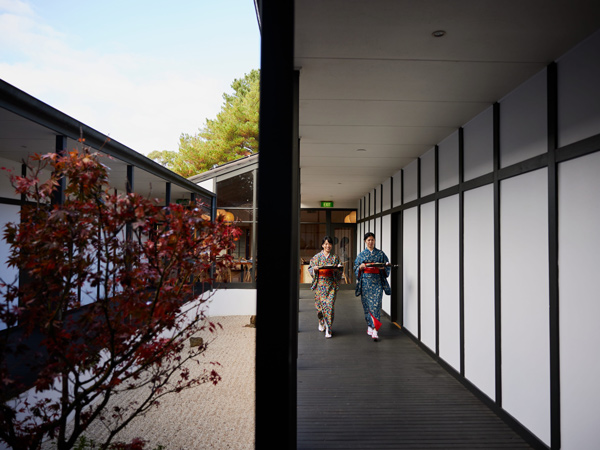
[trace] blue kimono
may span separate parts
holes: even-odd
[[[389,293],[389,285],[386,278],[390,275],[391,267],[387,267],[380,269],[380,273],[362,273],[358,267],[363,263],[389,263],[388,258],[383,251],[374,248],[372,252],[367,249],[363,250],[357,257],[354,264],[354,269],[357,282],[357,295],[361,295],[361,299],[363,307],[366,322],[369,327],[375,328],[371,314],[379,321],[381,317],[382,298],[384,289]]]

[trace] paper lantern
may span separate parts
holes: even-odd
[[[347,223],[356,223],[356,211],[353,211],[346,216],[345,215],[344,222]]]

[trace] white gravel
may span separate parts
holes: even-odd
[[[146,416],[136,419],[116,437],[118,441],[128,442],[137,437],[148,441],[146,448],[152,450],[161,445],[167,450],[231,449],[239,450],[254,449],[255,412],[254,408],[255,390],[254,386],[255,372],[255,328],[247,326],[250,322],[250,316],[223,316],[209,318],[213,322],[220,323],[224,329],[217,330],[216,337],[203,354],[207,362],[218,362],[216,369],[223,379],[215,386],[209,383],[163,398],[159,407],[150,411]],[[99,424],[87,430],[85,436],[99,441],[105,432]]]

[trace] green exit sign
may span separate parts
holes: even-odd
[[[334,202],[332,201],[321,201],[321,207],[326,208],[333,208],[334,206]]]

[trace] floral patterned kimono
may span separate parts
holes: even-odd
[[[312,270],[319,266],[336,266],[340,264],[340,260],[338,256],[331,253],[327,257],[322,251],[313,257],[310,261],[308,270],[313,279],[311,289],[315,290],[315,305],[320,319],[322,318],[326,325],[330,331],[334,318],[334,304],[337,292],[339,288],[339,283],[341,276],[341,270],[334,269],[329,273],[323,273],[323,270],[317,271]]]
[[[357,257],[354,264],[354,269],[357,282],[357,295],[361,295],[361,299],[363,307],[366,322],[369,327],[375,328],[371,314],[379,321],[381,317],[381,310],[384,287],[389,291],[389,285],[386,278],[390,275],[391,267],[375,271],[378,273],[362,273],[358,267],[363,263],[389,263],[388,258],[383,251],[374,248],[372,252],[368,249],[363,250]]]

